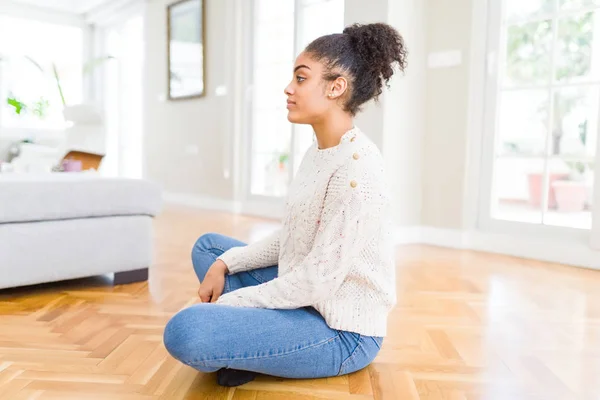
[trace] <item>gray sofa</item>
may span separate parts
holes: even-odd
[[[149,267],[152,261],[153,240],[152,218],[158,214],[162,206],[160,186],[146,180],[101,177],[98,173],[0,174],[0,289],[77,278],[114,273],[115,285],[147,279]]]

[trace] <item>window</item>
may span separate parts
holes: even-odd
[[[279,197],[285,195],[290,176],[288,166],[291,144],[292,128],[287,119],[287,111],[283,90],[290,76],[294,60],[294,6],[294,0],[255,0],[254,34],[252,124],[251,194]]]
[[[313,40],[321,36],[332,33],[341,33],[344,28],[344,0],[302,0],[300,4],[299,16],[298,20],[299,24],[298,41],[297,46],[299,50],[304,48]],[[297,171],[305,151],[310,146],[314,139],[314,133],[311,126],[305,125],[294,125],[294,141],[295,147],[293,160],[294,164],[293,169],[293,174]]]
[[[490,125],[493,139],[488,142],[491,148],[488,168],[491,185],[485,189],[488,193],[486,211],[492,219],[499,220],[585,229],[590,229],[595,165],[597,155],[600,106],[600,0],[507,0],[503,2],[491,2],[493,7],[502,7],[491,11],[490,15],[502,15],[498,32],[492,32],[491,51],[497,50],[499,62],[498,72],[490,86],[492,115]]]
[[[0,15],[0,99],[0,125],[5,128],[63,129],[65,125],[62,113],[64,101],[68,105],[80,103],[82,99],[83,41],[82,28],[59,25]],[[55,66],[62,92],[60,91],[56,81],[53,66]],[[6,100],[10,98],[11,105]]]
[[[144,29],[143,14],[137,12],[125,17],[117,23],[105,26],[97,30],[101,36],[103,45],[103,50],[116,58],[105,66],[103,78],[103,86],[104,118],[106,130],[106,153],[101,169],[102,174],[106,176],[118,176],[132,178],[141,178],[143,174],[143,117],[142,113],[143,93],[143,86],[142,75],[144,59],[144,43],[143,39]]]
[[[254,0],[254,24],[252,76],[251,137],[250,194],[271,197],[284,197],[287,193],[287,187],[299,165],[302,156],[312,142],[314,135],[310,126],[300,125],[293,126],[287,119],[286,99],[283,91],[292,78],[292,70],[296,55],[311,41],[319,36],[330,33],[341,32],[343,28],[343,0]]]

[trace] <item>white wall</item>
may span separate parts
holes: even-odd
[[[227,200],[234,196],[233,180],[225,175],[232,167],[232,149],[234,97],[233,67],[237,64],[235,47],[232,43],[235,33],[234,0],[206,0],[206,96],[198,99],[171,101],[165,100],[167,96],[167,41],[166,9],[171,0],[154,0],[147,3],[146,20],[146,47],[144,141],[144,175],[162,184],[167,193],[183,193],[194,196],[206,196]],[[220,86],[227,87],[227,95],[217,96],[214,91]]]

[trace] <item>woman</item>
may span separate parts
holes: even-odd
[[[164,341],[168,352],[183,363],[204,372],[217,372],[220,385],[233,386],[248,382],[258,373],[291,378],[319,378],[351,373],[367,366],[376,357],[386,333],[387,315],[396,302],[394,257],[390,234],[390,201],[386,187],[382,157],[376,146],[354,125],[353,119],[363,104],[379,96],[393,74],[395,65],[405,70],[406,52],[402,37],[388,24],[349,25],[341,34],[326,35],[313,41],[297,58],[292,82],[286,87],[288,120],[293,123],[312,125],[317,142],[308,149],[289,191],[282,228],[264,239],[250,245],[216,234],[205,234],[199,238],[192,251],[192,262],[201,284],[198,292],[202,303],[183,310],[174,316],[165,328]]]

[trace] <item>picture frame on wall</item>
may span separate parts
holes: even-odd
[[[167,6],[167,24],[168,100],[177,100],[205,97],[206,91],[206,56],[205,45],[206,41],[205,34],[205,0],[180,0]]]

